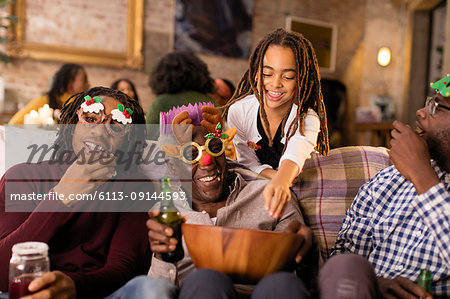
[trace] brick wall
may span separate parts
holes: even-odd
[[[252,34],[253,46],[268,32],[278,27],[285,27],[285,18],[290,15],[333,23],[338,26],[338,35],[336,69],[334,73],[322,73],[323,77],[341,80],[347,86],[348,92],[347,112],[348,118],[348,130],[351,135],[354,109],[360,105],[368,105],[369,96],[380,91],[380,83],[396,99],[402,99],[402,92],[403,49],[406,12],[400,6],[392,4],[400,1],[378,0],[254,0],[253,30]],[[148,108],[154,97],[147,83],[149,73],[156,62],[171,49],[173,34],[174,0],[146,0],[144,18],[144,71],[139,71],[96,66],[86,66],[91,86],[100,85],[107,86],[118,77],[127,77],[136,83],[144,109]],[[26,103],[47,90],[49,79],[62,63],[38,61],[26,59],[16,59],[11,66],[0,65],[0,74],[5,78],[8,100],[22,103]],[[248,61],[214,56],[199,55],[208,65],[213,77],[227,78],[236,83],[245,71]],[[376,52],[381,44],[391,47],[393,55],[392,63],[388,68],[380,69],[376,63]],[[106,5],[110,0],[96,0],[97,6]],[[400,103],[396,103],[397,108],[401,108]],[[41,6],[36,6],[36,11]],[[86,9],[90,9],[89,4]]]

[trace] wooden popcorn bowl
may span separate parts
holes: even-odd
[[[182,231],[191,258],[197,268],[205,268],[214,269],[226,274],[236,283],[253,284],[257,282],[264,277],[274,272],[285,269],[291,264],[303,240],[302,236],[292,233],[277,232],[260,230],[246,229],[241,229],[226,227],[189,224],[184,223],[182,226]]]

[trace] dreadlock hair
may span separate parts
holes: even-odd
[[[72,139],[75,127],[79,120],[77,112],[81,105],[85,101],[84,97],[88,95],[92,97],[99,96],[106,96],[117,100],[127,108],[129,108],[133,111],[132,118],[131,131],[126,135],[119,150],[126,154],[130,153],[131,155],[135,154],[141,159],[143,150],[146,145],[145,141],[146,137],[145,118],[144,111],[137,101],[131,98],[127,95],[119,91],[104,87],[94,87],[90,89],[74,95],[65,102],[61,112],[60,125],[57,138],[54,143],[55,150],[52,158],[62,160],[64,155],[68,152],[73,152]],[[137,170],[137,163],[131,163],[131,165],[124,165],[127,163],[122,163],[122,165],[118,164],[116,168],[119,172],[120,170],[132,172]]]
[[[165,55],[158,63],[150,76],[149,85],[154,93],[157,95],[166,94],[174,94],[187,91],[196,91],[202,93],[210,93],[214,92],[215,87],[213,78],[210,75],[207,65],[193,53],[185,51],[175,51]]]
[[[84,70],[83,66],[76,64],[65,64],[61,66],[61,67],[53,77],[52,85],[50,89],[47,93],[49,100],[49,104],[50,108],[55,109],[61,109],[62,107],[58,102],[58,98],[66,91],[69,84],[74,80],[77,73],[80,69]]]
[[[128,79],[124,78],[120,78],[112,83],[110,87],[111,89],[118,90],[118,86],[120,82],[124,81],[128,83],[130,86],[135,96],[134,95],[134,99],[138,102],[139,102],[139,100],[137,92],[135,87],[133,83]]]
[[[270,126],[264,106],[263,95],[263,60],[267,49],[271,46],[280,46],[290,48],[294,54],[297,73],[296,80],[296,89],[293,101],[297,106],[297,112],[296,117],[290,125],[288,129],[286,143],[283,150],[284,153],[287,143],[297,130],[304,136],[304,120],[306,116],[308,108],[312,108],[318,115],[320,120],[320,132],[318,136],[318,142],[317,149],[322,155],[327,155],[329,150],[329,145],[326,112],[321,89],[319,69],[315,53],[311,43],[299,33],[289,31],[279,28],[265,36],[256,47],[249,60],[249,67],[241,79],[234,94],[224,108],[223,118],[227,116],[228,110],[231,105],[249,95],[254,94],[260,105],[262,119],[267,129],[269,137],[269,145],[272,146],[272,137],[270,131]],[[282,137],[285,134],[284,129],[289,113],[282,120]],[[257,75],[261,84],[257,84],[255,79]]]

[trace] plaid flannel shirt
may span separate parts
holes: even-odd
[[[432,161],[432,165],[441,182],[419,196],[412,183],[402,176],[394,166],[389,167],[379,172],[376,177],[361,187],[354,201],[348,210],[341,228],[332,254],[353,253],[366,257],[372,264],[378,276],[393,278],[397,276],[403,276],[413,281],[417,281],[421,269],[427,269],[431,271],[433,280],[432,293],[438,297],[450,298],[450,199],[449,195],[450,175]]]

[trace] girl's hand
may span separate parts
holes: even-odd
[[[275,176],[277,172],[277,171],[271,168],[267,168],[263,170],[260,172],[260,176],[261,175],[269,179],[273,179]]]
[[[263,193],[265,208],[269,213],[269,215],[275,218],[279,218],[282,214],[284,210],[286,203],[291,199],[290,182],[286,180],[283,180],[276,175],[265,187]]]
[[[290,160],[285,159],[287,160],[283,160],[279,168],[276,172],[272,179],[266,186],[263,192],[264,201],[265,205],[265,209],[270,213],[268,214],[275,218],[279,218],[282,214],[284,210],[286,204],[291,198],[291,194],[290,187],[298,172],[298,168],[297,164]]]

